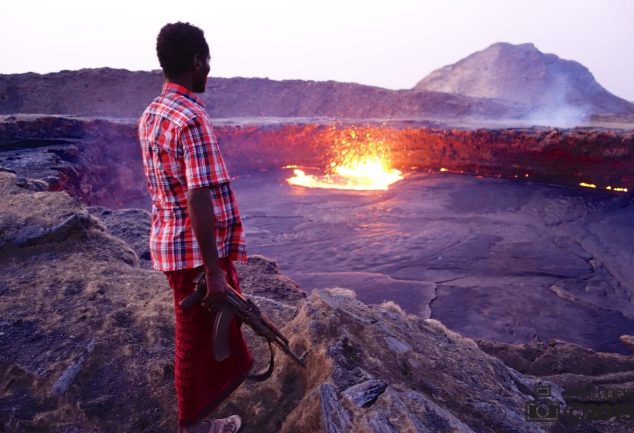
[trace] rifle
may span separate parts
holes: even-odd
[[[263,372],[247,376],[248,379],[255,381],[262,381],[267,379],[272,373],[274,365],[274,357],[272,343],[276,344],[283,352],[299,365],[306,368],[304,361],[307,351],[298,356],[290,349],[288,339],[284,337],[271,321],[263,314],[257,305],[228,285],[225,300],[215,303],[210,307],[217,312],[214,320],[212,341],[214,357],[217,361],[221,361],[230,356],[229,334],[230,325],[236,316],[244,323],[250,326],[257,335],[263,337],[267,340],[271,356],[268,369]],[[201,272],[195,279],[196,283],[196,290],[181,301],[180,306],[186,310],[202,300],[207,292],[205,273]]]

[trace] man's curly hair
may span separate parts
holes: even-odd
[[[188,23],[177,22],[165,25],[160,31],[157,38],[156,47],[159,62],[166,77],[173,77],[188,70],[191,66],[195,55],[197,55],[205,57],[209,55],[209,48],[205,39],[203,31],[199,28]]]

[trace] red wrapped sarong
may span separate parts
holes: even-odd
[[[179,426],[192,426],[206,417],[243,382],[253,365],[253,358],[244,340],[237,318],[231,326],[231,356],[220,362],[215,361],[211,345],[212,329],[215,313],[210,313],[198,304],[187,310],[183,310],[178,304],[186,296],[195,290],[194,278],[205,268],[201,266],[197,268],[165,272],[174,294],[176,323],[175,360],[175,382],[177,397]],[[233,263],[227,258],[223,258],[218,261],[220,266],[226,273],[228,282],[236,291],[241,292],[238,276]]]

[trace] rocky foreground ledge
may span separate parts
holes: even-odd
[[[361,303],[347,289],[335,288],[306,295],[269,260],[256,256],[239,269],[244,289],[279,326],[297,352],[308,350],[307,369],[301,369],[277,352],[275,374],[265,383],[245,383],[214,414],[240,413],[246,422],[243,432],[625,432],[634,429],[634,421],[579,419],[588,408],[613,409],[616,415],[634,414],[634,357],[594,352],[566,342],[552,341],[547,344],[511,345],[466,338],[446,328],[441,322],[409,316],[393,303],[371,306]],[[0,172],[0,424],[2,432],[174,432],[176,417],[173,377],[174,331],[172,294],[163,274],[146,268],[134,247],[106,229],[108,213],[102,209],[89,210],[65,192],[48,192],[46,182],[18,178],[10,172]],[[525,406],[536,408],[536,384],[551,386],[551,404],[561,403],[560,417],[554,422],[532,422],[525,419]],[[268,348],[249,332],[248,340],[259,363],[265,363]]]

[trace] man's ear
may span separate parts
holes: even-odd
[[[197,70],[202,68],[203,66],[203,62],[199,55],[194,55],[194,62],[193,64],[195,69]]]

